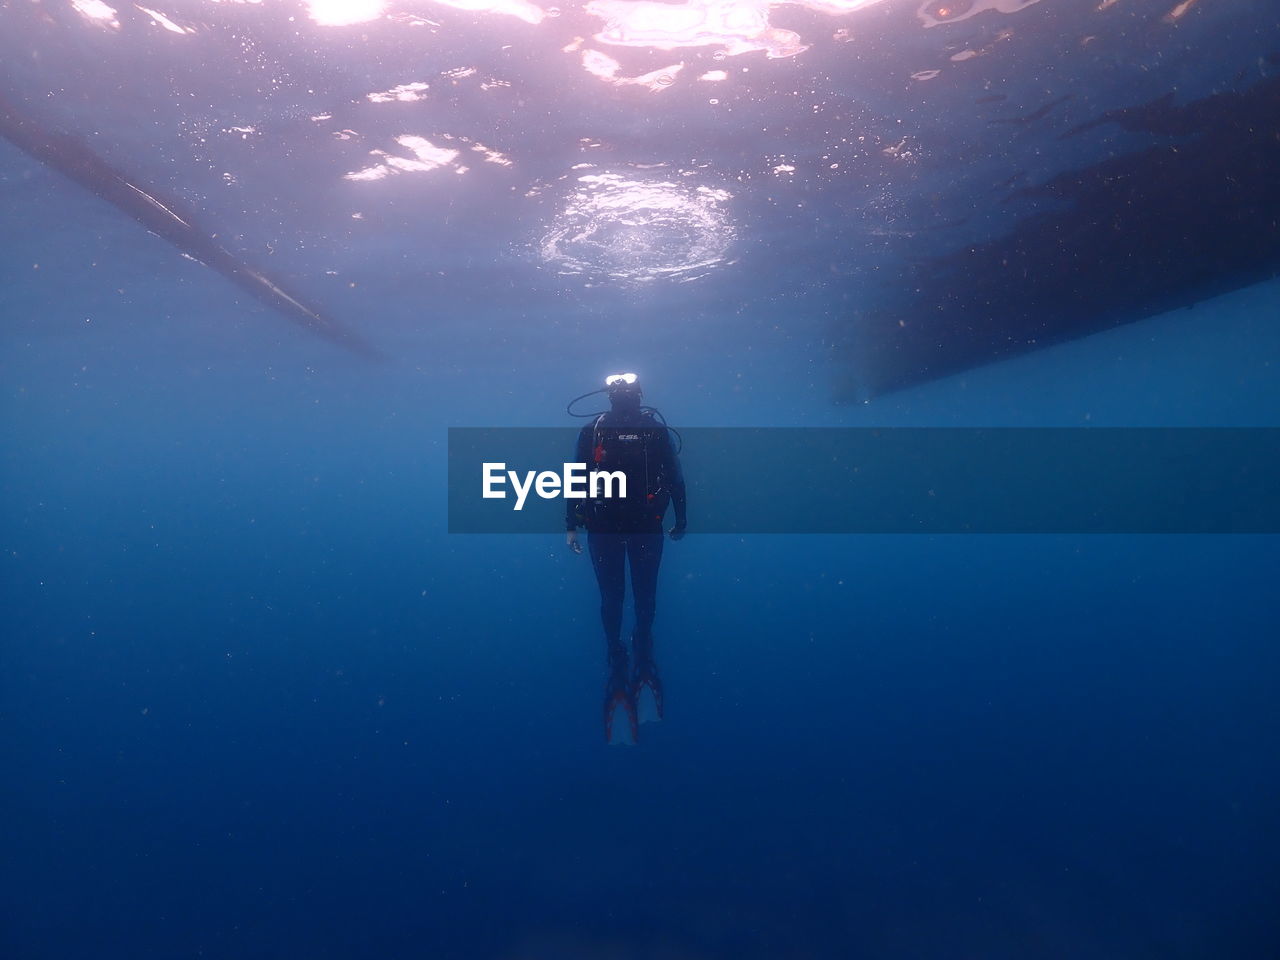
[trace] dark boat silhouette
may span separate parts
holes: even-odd
[[[295,294],[218,243],[215,236],[197,225],[193,216],[110,165],[77,138],[49,130],[0,95],[0,135],[20,149],[112,205],[157,236],[163,238],[187,256],[215,270],[262,303],[314,333],[348,349],[369,357],[377,354],[368,344]]]

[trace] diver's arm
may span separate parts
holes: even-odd
[[[678,540],[683,537],[687,527],[687,501],[686,486],[678,455],[672,446],[669,433],[664,432],[666,436],[666,454],[671,500],[675,515],[675,524],[669,532],[672,540]]]
[[[566,531],[575,531],[583,522],[581,500],[565,497],[566,512],[565,517]],[[574,462],[590,464],[591,429],[589,425],[583,427],[579,434],[576,444]]]
[[[681,540],[687,530],[686,493],[684,482],[672,485],[672,503],[675,513],[675,523],[669,532],[672,540]]]
[[[583,551],[578,539],[577,528],[583,525],[582,500],[565,497],[566,511],[565,519],[566,529],[566,546],[575,553],[579,554]],[[576,447],[576,454],[574,462],[585,463],[589,462],[590,444],[590,428],[585,425],[579,435]]]

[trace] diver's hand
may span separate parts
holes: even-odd
[[[582,554],[582,547],[576,530],[569,530],[566,534],[566,544],[569,549],[576,554]]]
[[[668,531],[671,541],[680,541],[686,534],[687,522],[678,522]]]

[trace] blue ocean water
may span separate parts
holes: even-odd
[[[327,238],[278,255],[285,274],[303,278],[386,355],[378,361],[345,352],[274,315],[78,187],[0,142],[3,209],[0,495],[3,756],[0,955],[16,958],[431,957],[488,960],[907,957],[1270,958],[1280,943],[1280,724],[1276,538],[1267,536],[719,536],[694,534],[665,548],[656,632],[667,710],[632,749],[605,745],[599,719],[604,654],[590,564],[565,550],[562,536],[450,536],[446,531],[446,430],[454,426],[564,426],[564,404],[616,368],[642,371],[648,396],[676,426],[1280,426],[1280,284],[1271,281],[1169,314],[859,403],[834,404],[823,317],[800,308],[828,295],[799,262],[753,271],[751,251],[817,244],[806,221],[738,237],[740,263],[683,286],[527,281],[536,268],[513,254],[447,253],[437,227],[404,214],[407,194],[358,197],[404,218],[356,235],[326,233],[327,211],[272,207],[287,187],[245,160],[234,205],[207,195],[209,219],[267,235]],[[476,252],[489,234],[482,218],[467,227]]]

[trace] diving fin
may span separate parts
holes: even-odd
[[[660,721],[663,717],[663,691],[660,678],[652,661],[638,662],[633,677],[632,692],[639,723]]]
[[[635,699],[631,685],[626,649],[619,645],[609,651],[609,674],[606,683],[604,702],[604,722],[606,742],[611,745],[635,745],[638,740],[638,723]],[[623,725],[615,722],[620,710],[625,716],[626,721]]]
[[[633,699],[640,723],[659,721],[663,716],[663,690],[660,677],[652,653],[652,637],[642,639],[637,635],[633,635],[633,647],[635,651],[635,663],[631,678],[631,687]]]

